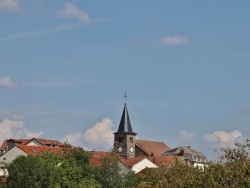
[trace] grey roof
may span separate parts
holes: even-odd
[[[164,152],[163,151],[162,155],[173,156],[182,156],[186,159],[191,160],[189,161],[203,162],[207,162],[206,156],[204,154],[193,149],[192,150],[190,146],[181,146]],[[183,150],[183,154],[181,154],[182,152]]]
[[[137,134],[133,132],[132,127],[131,125],[129,116],[126,104],[125,104],[124,108],[120,122],[119,127],[117,132],[114,133],[116,134],[123,133],[132,134],[136,135]]]
[[[193,149],[189,146],[181,146],[176,148],[163,152],[166,153],[171,153],[176,154],[180,153],[181,150],[184,150],[185,153],[195,154],[204,155],[202,153],[197,151]]]

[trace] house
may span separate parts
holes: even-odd
[[[106,156],[108,153],[109,152],[97,151],[91,151],[90,153],[91,155],[90,160],[90,164],[96,166],[101,166],[102,162],[102,158]],[[119,159],[118,164],[120,168],[120,174],[126,174],[130,171]]]
[[[206,156],[200,152],[197,151],[191,148],[191,146],[182,146],[175,148],[164,152],[163,151],[162,156],[176,156],[184,158],[182,159],[190,166],[195,167],[199,166],[198,167],[204,168],[204,166],[207,166],[208,162]]]
[[[64,144],[57,140],[46,139],[38,138],[33,138],[31,139],[8,139],[3,142],[0,148],[0,155],[4,154],[6,152],[12,148],[17,145],[35,146],[53,147],[63,147],[64,145]]]
[[[60,141],[47,139],[37,138],[33,138],[31,139],[8,139],[3,142],[0,148],[0,163],[2,162],[7,163],[11,163],[17,156],[24,155],[24,156],[31,155],[35,155],[40,152],[45,151],[57,152],[61,152],[64,145]],[[6,170],[7,169],[0,169],[0,176],[2,176],[8,174]]]
[[[35,146],[17,145],[16,145],[6,152],[0,156],[0,162],[11,163],[17,156],[24,155],[24,156],[31,155],[36,155],[38,153],[45,151],[50,151],[54,153],[55,152],[61,152],[62,150],[62,148],[60,147],[53,147]]]
[[[136,137],[137,133],[133,132],[133,131],[130,120],[126,102],[125,101],[123,111],[119,126],[118,131],[114,133],[114,145],[113,150],[118,152],[120,156],[127,160],[133,158],[140,156],[151,157],[160,157],[162,152],[165,151],[170,150],[170,147],[165,144],[165,143],[157,141],[145,140],[137,140]]]
[[[37,146],[31,146],[23,145],[19,144],[21,145],[16,145],[4,153],[0,156],[0,163],[4,162],[5,163],[11,163],[14,159],[15,161],[16,157],[23,155],[24,156],[31,155],[35,155],[41,152],[45,151],[49,151],[54,153],[63,151],[62,150],[62,147],[55,147]],[[0,171],[0,177],[5,176],[9,175],[8,174],[7,170],[1,168]]]
[[[150,158],[151,157],[146,158],[146,157],[141,156],[139,157],[131,158],[127,160],[122,157],[119,157],[118,165],[119,165],[121,174],[126,174],[130,171],[137,173],[142,170],[146,168],[157,168],[157,165],[154,164]],[[97,151],[92,151],[91,150],[90,155],[91,153],[90,164],[96,166],[101,166],[102,162],[102,158],[106,156],[108,153],[109,152]]]
[[[136,173],[137,173],[146,168],[158,168],[158,166],[154,164],[151,160],[143,156],[141,156],[139,157],[131,158],[127,160],[121,157],[120,160],[121,163],[130,170]]]
[[[183,157],[179,156],[155,156],[157,157],[152,157],[152,159],[153,163],[157,165],[158,166],[168,166],[178,161],[182,161],[183,159]]]

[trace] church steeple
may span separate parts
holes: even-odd
[[[137,134],[133,132],[130,120],[128,111],[127,106],[126,100],[127,96],[125,92],[125,100],[124,107],[122,115],[119,126],[118,131],[115,133],[125,133],[132,134],[136,135]]]
[[[126,98],[126,92],[125,95],[125,100],[124,107],[118,130],[118,131],[114,133],[114,151],[118,151],[120,156],[125,157],[123,158],[127,159],[135,157],[135,141],[137,133],[133,132],[131,124],[127,107]]]

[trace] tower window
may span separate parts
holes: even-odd
[[[119,137],[118,139],[120,143],[121,142],[123,141],[123,137]]]
[[[133,143],[133,137],[130,137],[130,143]]]

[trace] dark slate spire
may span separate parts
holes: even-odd
[[[124,108],[120,122],[118,130],[116,133],[125,133],[132,134],[136,135],[137,134],[133,132],[132,127],[130,121],[129,114],[127,109],[126,98],[127,97],[125,92],[125,99]]]

